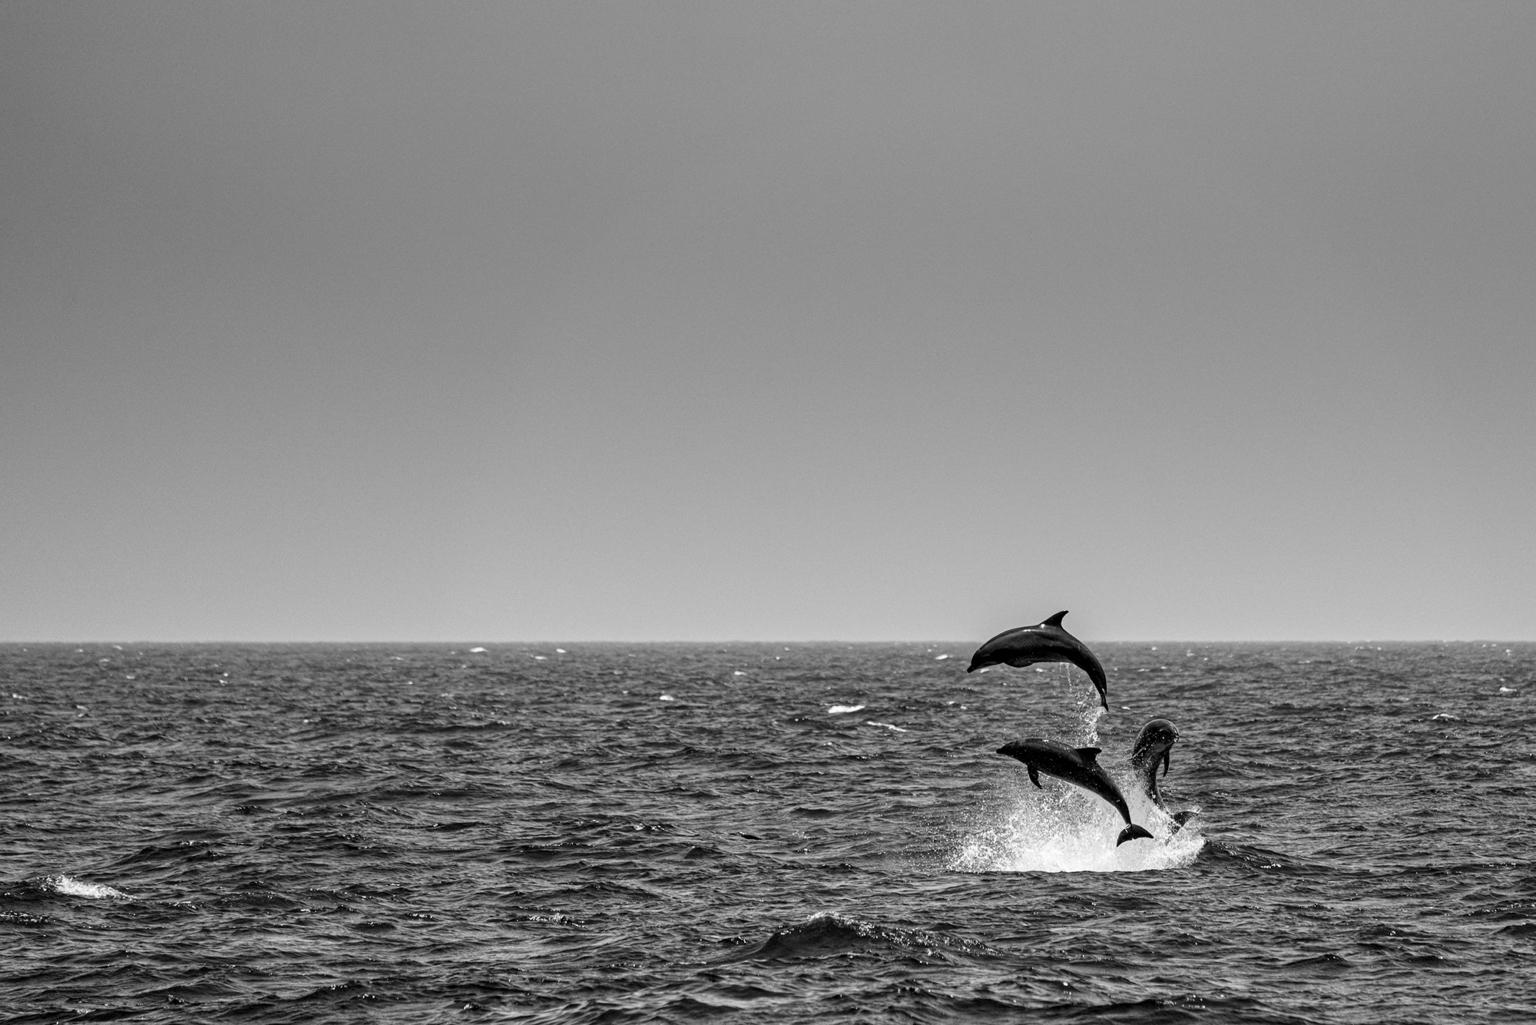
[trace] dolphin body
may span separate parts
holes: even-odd
[[[1144,725],[1135,740],[1130,759],[1133,773],[1146,796],[1175,821],[1175,829],[1183,826],[1195,812],[1191,811],[1171,812],[1166,806],[1158,785],[1157,768],[1161,760],[1164,777],[1169,769],[1171,748],[1181,735],[1173,723],[1165,718],[1154,718]]]
[[[1145,828],[1133,823],[1127,804],[1120,790],[1096,760],[1101,749],[1095,747],[1071,748],[1056,742],[1037,738],[1031,738],[1010,743],[998,749],[998,753],[1015,758],[1026,765],[1031,782],[1043,789],[1038,776],[1042,772],[1078,786],[1100,797],[1113,805],[1127,824],[1117,837],[1116,846],[1136,838],[1151,838],[1152,834]]]
[[[1038,624],[1010,629],[991,638],[976,650],[967,669],[967,673],[1001,663],[1020,669],[1039,662],[1065,662],[1077,666],[1087,674],[1097,689],[1104,709],[1108,711],[1106,674],[1097,657],[1079,640],[1062,627],[1062,620],[1068,611],[1061,611]]]

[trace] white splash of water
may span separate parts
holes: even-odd
[[[1098,703],[1089,703],[1079,707],[1080,717],[1081,739],[1075,746],[1099,746],[1100,742],[1097,730],[1097,726],[1105,711]]]
[[[1041,695],[1042,702],[1054,704],[1057,700],[1070,706],[1071,726],[1065,714],[1051,720],[1049,726],[1042,722],[1033,723],[1025,732],[1033,735],[1048,736],[1074,747],[1101,745],[1096,726],[1106,713],[1101,704],[1098,692],[1085,672],[1067,663],[1042,663],[1032,667],[1035,673],[1043,674],[1048,691]]]
[[[850,714],[864,709],[866,705],[861,704],[857,705],[834,705],[828,708],[827,714],[832,715]]]
[[[1015,788],[1009,799],[988,820],[973,822],[971,830],[960,838],[947,868],[955,872],[1096,872],[1149,871],[1183,867],[1192,863],[1205,843],[1196,818],[1177,831],[1173,820],[1139,793],[1134,794],[1121,783],[1135,822],[1151,831],[1153,839],[1138,839],[1116,846],[1116,839],[1125,822],[1106,801],[1068,784],[1042,776],[1043,790],[1026,783]]]

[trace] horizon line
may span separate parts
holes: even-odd
[[[0,646],[48,645],[136,646],[153,645],[314,645],[503,646],[552,647],[586,645],[893,645],[962,645],[982,643],[974,640],[922,638],[886,638],[864,639],[830,638],[789,639],[783,638],[663,638],[641,639],[605,638],[579,639],[407,639],[317,639],[313,638],[179,639],[0,639]],[[1536,639],[1514,639],[1487,637],[1420,637],[1224,638],[1132,637],[1095,639],[1095,643],[1118,644],[1390,644],[1536,644]]]

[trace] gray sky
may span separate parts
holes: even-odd
[[[1065,609],[1083,639],[1536,639],[1536,4],[1377,4],[105,3],[6,0],[0,22],[0,639],[976,639]]]

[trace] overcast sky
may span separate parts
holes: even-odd
[[[5,1],[0,28],[0,640],[980,639],[1065,608],[1082,639],[1536,639],[1536,3],[254,3]]]

